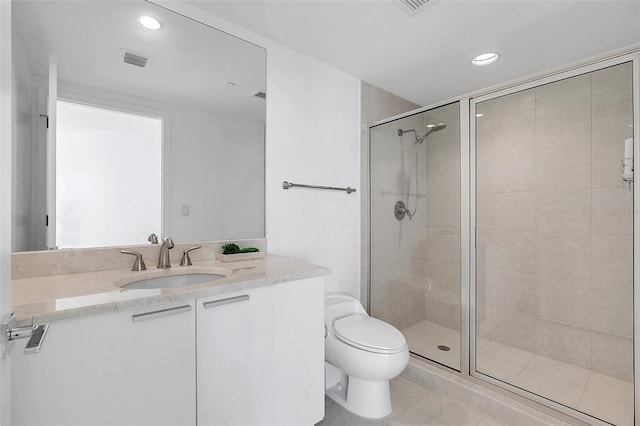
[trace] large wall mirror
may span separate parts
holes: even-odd
[[[12,4],[14,122],[13,155],[13,251],[148,244],[148,235],[171,236],[176,242],[264,237],[264,147],[266,100],[266,51],[262,48],[143,0],[107,1],[42,1],[20,0]]]

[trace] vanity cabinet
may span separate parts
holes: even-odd
[[[199,426],[222,425],[295,425],[314,424],[324,417],[324,278],[314,278],[295,282],[289,282],[242,292],[197,300],[197,417]]]
[[[44,339],[39,354],[23,355],[25,340],[17,341],[12,353],[12,425],[195,425],[195,311],[193,302],[167,305],[156,305],[130,311],[90,316],[52,323]]]
[[[155,305],[130,311],[88,316],[51,323],[38,354],[23,355],[25,340],[17,341],[12,354],[12,425],[137,425],[207,426],[214,425],[310,425],[322,420],[324,412],[324,277],[282,283],[240,292],[167,305]]]

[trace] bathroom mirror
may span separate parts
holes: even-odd
[[[147,244],[150,233],[183,241],[253,238],[264,236],[264,145],[266,101],[266,54],[265,49],[143,0],[107,1],[21,1],[12,4],[12,33],[14,78],[13,203],[13,251]]]

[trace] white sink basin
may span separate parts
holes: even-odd
[[[137,281],[125,285],[121,288],[130,289],[147,289],[168,288],[181,287],[208,282],[223,278],[225,277],[225,275],[210,273],[198,273],[196,274],[192,274],[174,275],[152,278],[145,279]]]

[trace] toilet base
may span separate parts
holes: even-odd
[[[374,419],[382,418],[391,414],[392,410],[390,394],[389,381],[372,382],[350,377],[346,377],[346,393],[344,383],[340,382],[326,390],[326,395],[347,410],[359,416]]]

